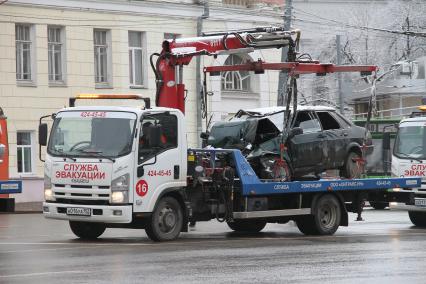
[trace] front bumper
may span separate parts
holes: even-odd
[[[43,213],[46,218],[65,220],[76,221],[92,222],[113,223],[132,223],[132,205],[115,206],[99,205],[87,205],[67,204],[44,202],[43,205]],[[67,215],[67,208],[90,208],[92,213],[91,216],[83,216]]]

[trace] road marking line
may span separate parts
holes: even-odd
[[[266,237],[234,238],[230,238],[218,239],[214,240],[204,239],[196,241],[191,241],[191,238],[181,238],[180,241],[169,242],[153,243],[119,243],[115,242],[99,243],[87,243],[81,242],[77,243],[63,242],[59,243],[55,242],[41,243],[31,242],[24,243],[16,242],[0,243],[0,245],[67,245],[87,244],[91,247],[96,246],[100,247],[107,246],[115,246],[119,247],[128,246],[156,246],[192,244],[203,244],[216,243],[223,242],[248,240],[252,241],[273,240],[301,240],[299,241],[316,239],[327,240],[331,240],[341,238],[366,237],[381,237],[385,236],[390,237],[394,237],[421,236],[426,235],[426,231],[421,233],[411,233],[404,235],[396,233],[390,234],[358,234],[354,235],[324,236],[310,236],[288,237]],[[118,237],[117,240],[121,240]]]
[[[48,251],[55,250],[53,251],[65,250],[69,250],[87,248],[93,248],[90,246],[81,246],[77,247],[61,248],[56,248],[40,249],[36,249],[20,250],[2,251],[0,251],[0,254],[11,253],[15,253],[20,252],[18,253],[35,252]]]
[[[69,271],[60,271],[42,272],[37,273],[19,274],[1,275],[0,274],[0,278],[11,278],[26,277],[43,276],[45,275],[60,274],[68,273],[73,274],[82,273],[86,273],[86,271],[80,270],[71,270]]]

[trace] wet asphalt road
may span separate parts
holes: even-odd
[[[320,237],[307,237],[300,234],[293,223],[283,225],[269,224],[261,235],[244,236],[232,233],[225,224],[214,222],[198,223],[195,231],[183,234],[179,240],[166,243],[152,243],[141,230],[108,229],[97,242],[82,242],[75,238],[64,221],[45,220],[41,214],[0,215],[0,283],[198,283],[358,283],[365,281],[372,283],[426,283],[426,230],[412,227],[406,212],[367,210],[364,215],[365,222],[351,222],[350,227],[341,227],[334,236]],[[354,219],[355,215],[351,213],[350,218]]]

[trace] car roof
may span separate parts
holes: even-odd
[[[255,115],[254,119],[269,119],[281,132],[283,129],[284,115],[285,107],[279,106],[271,107],[258,108],[246,110],[242,110],[244,117],[244,112],[250,113]],[[331,107],[325,106],[298,106],[298,111],[335,111],[335,109]],[[239,116],[235,116],[231,121],[234,119],[244,119]]]
[[[415,117],[413,118],[408,118],[404,119],[399,123],[403,124],[401,123],[412,122],[417,122],[422,123],[426,122],[426,117]]]
[[[244,111],[262,114],[263,115],[265,115],[277,112],[283,111],[287,108],[286,107],[280,106],[272,106],[274,107],[269,107],[257,108],[245,110]],[[302,111],[335,111],[335,108],[334,108],[327,106],[304,106],[300,105],[302,106],[297,106],[297,110]],[[290,107],[291,111],[294,108]]]

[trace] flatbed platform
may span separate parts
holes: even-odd
[[[366,191],[370,190],[385,191],[394,188],[416,188],[421,187],[421,178],[411,177],[413,178],[373,178],[351,179],[328,179],[312,181],[269,182],[260,180],[247,160],[239,150],[217,149],[194,149],[191,151],[199,152],[210,153],[212,162],[214,167],[215,157],[217,153],[230,153],[233,157],[237,174],[240,180],[243,196],[267,196],[279,194],[318,192],[349,191]]]

